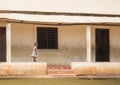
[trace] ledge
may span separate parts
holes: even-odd
[[[71,65],[72,70],[73,70],[76,75],[120,75],[120,63],[118,62],[72,62]]]
[[[47,65],[47,63],[45,62],[34,62],[36,63],[32,62],[25,62],[27,63],[23,62],[18,62],[20,63],[14,62],[16,63],[0,63],[0,76],[31,76],[40,75],[38,76],[46,75]]]

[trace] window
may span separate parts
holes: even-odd
[[[38,27],[37,30],[37,39],[38,45],[38,49],[58,49],[58,29],[57,28],[45,27]]]

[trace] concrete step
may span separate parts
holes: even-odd
[[[48,74],[48,76],[61,77],[76,77],[76,75],[74,74]]]
[[[74,74],[74,72],[70,70],[48,70],[48,74]]]
[[[58,71],[53,71],[49,70],[48,73],[48,75],[57,76],[75,76],[74,72],[72,71],[67,71],[69,70],[65,71],[67,70],[61,70],[63,71],[59,70],[60,71],[56,70]]]
[[[48,70],[47,71],[48,75],[55,76],[75,76],[74,72],[72,71],[70,66],[48,66]]]
[[[69,66],[49,66],[47,67],[48,71],[50,69],[71,69],[71,67]]]

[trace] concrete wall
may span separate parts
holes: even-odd
[[[110,61],[113,62],[120,62],[120,42],[119,38],[120,34],[119,36],[120,31],[120,27],[118,26],[91,26],[92,30],[91,29],[92,33],[92,61],[95,61],[95,31],[96,27],[98,29],[109,29],[109,33],[110,31],[109,35],[110,33]]]
[[[49,66],[50,65],[70,65],[71,62],[78,62],[76,61],[85,62],[86,60],[86,26],[84,25],[85,26],[79,25],[81,26],[62,26],[58,27],[58,50],[38,50],[39,54],[38,58],[38,62],[42,61],[43,62],[47,62]],[[12,24],[12,62],[30,62],[32,61],[31,52],[33,44],[36,40],[36,29],[37,25],[19,24]],[[110,29],[110,61],[115,62],[119,62],[120,60],[120,56],[119,58],[120,52],[119,53],[120,48],[120,44],[119,35],[120,31],[119,26],[91,26],[92,40],[92,60],[94,63],[95,59],[95,28],[105,28]],[[51,26],[47,26],[45,27],[49,27]],[[41,27],[43,27],[42,25]]]
[[[4,22],[0,22],[0,27],[5,27],[6,25],[6,23]]]
[[[85,35],[85,31],[84,26],[78,27],[80,26],[73,26],[75,27],[68,26],[66,27],[58,27],[58,37],[59,45],[58,50],[46,50],[48,51],[44,50],[43,51],[41,50],[39,51],[40,61],[47,61],[49,65],[50,64],[54,65],[61,65],[59,64],[65,65],[67,64],[68,65],[71,63],[69,62],[76,61],[86,61],[86,46]]]
[[[33,37],[34,33],[33,29],[34,31],[33,26],[34,25],[19,24],[12,24],[11,35],[12,41],[11,39],[12,43],[12,61],[18,62],[21,61],[19,62],[23,61],[21,62],[30,61],[31,61],[30,55],[31,53],[31,49],[34,42],[33,41],[34,35]]]
[[[53,64],[57,65],[62,64],[70,64],[70,62],[75,61],[86,61],[86,53],[85,48],[86,50],[85,32],[84,26],[78,26],[70,27],[72,26],[68,26],[66,27],[58,27],[58,41],[59,47],[58,45],[58,50],[38,50],[39,54],[38,58],[38,62],[41,61],[47,62],[49,64],[53,65]],[[12,62],[27,62],[32,61],[31,52],[33,44],[36,40],[36,27],[38,27],[34,25],[22,24],[12,24]]]
[[[73,70],[76,75],[97,75],[95,74],[100,75],[104,75],[104,77],[107,75],[113,75],[114,73],[114,77],[116,75],[119,75],[120,74],[120,70],[119,66],[120,68],[120,63],[114,62],[91,62],[93,63],[87,62],[89,63],[83,62],[72,62],[71,65],[72,70]]]
[[[28,62],[30,63],[24,63],[20,62],[22,63],[0,63],[0,76],[40,76],[48,74],[46,73],[47,71],[47,63],[43,62],[35,63]]]

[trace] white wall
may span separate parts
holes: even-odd
[[[50,65],[67,65],[71,63],[69,62],[76,62],[74,61],[85,62],[86,60],[86,26],[84,25],[85,26],[79,25],[81,26],[59,26],[58,29],[58,50],[38,50],[39,53],[38,62],[42,61],[46,62]],[[32,61],[31,52],[34,41],[35,43],[36,37],[36,28],[38,25],[19,24],[12,24],[12,61],[15,62],[30,62]],[[95,60],[95,28],[105,28],[110,29],[110,61],[115,62],[119,62],[120,60],[120,56],[119,58],[120,52],[119,53],[120,48],[120,44],[119,35],[120,31],[119,26],[91,26],[92,42],[92,62],[96,61]],[[48,27],[50,26],[45,26]],[[40,25],[39,26],[40,28]]]
[[[114,14],[119,14],[120,12],[120,0],[0,0],[0,10],[18,10],[33,11],[42,11],[57,12],[74,12],[81,13],[79,12],[84,13],[104,13],[102,14],[106,13],[109,14],[107,13]]]
[[[22,62],[26,61],[30,61],[31,60],[30,55],[32,46],[34,42],[33,43],[34,38],[33,35],[34,33],[33,29],[34,31],[33,25],[21,24],[12,24],[12,28],[11,32],[12,38],[12,61],[24,61]]]
[[[74,27],[68,26],[64,26],[66,27],[58,27],[58,42],[59,46],[58,50],[39,50],[38,49],[39,53],[38,61],[45,61],[49,63],[47,64],[70,64],[71,61],[86,61],[86,55],[85,51],[86,47],[85,34],[85,26],[72,26]],[[35,43],[36,37],[36,29],[37,25],[20,24],[12,24],[12,61],[17,62],[27,62],[32,61],[31,52],[34,41]]]
[[[102,28],[100,29],[109,29],[110,34],[109,32],[110,38],[110,61],[113,62],[120,62],[120,51],[119,53],[120,49],[120,42],[119,38],[120,34],[119,36],[120,30],[120,26],[91,26],[92,30],[92,61],[95,61],[95,31],[96,27],[98,29]]]

